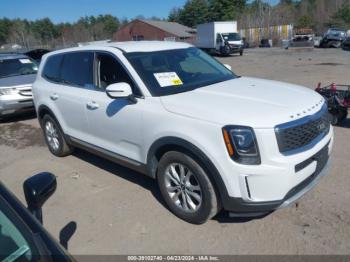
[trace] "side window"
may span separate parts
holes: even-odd
[[[98,53],[96,57],[97,57],[97,82],[99,88],[103,90],[108,86],[115,83],[120,83],[124,82],[129,84],[132,88],[134,94],[140,96],[141,94],[139,90],[135,87],[134,83],[119,61],[112,56],[108,54]]]
[[[94,86],[93,81],[93,66],[94,56],[93,52],[75,52],[69,53],[64,54],[62,66],[61,75],[62,82],[71,85],[83,87],[90,88]]]
[[[61,55],[56,55],[49,57],[46,62],[42,73],[43,77],[51,81],[56,82],[60,82],[60,69],[62,61],[63,56]]]

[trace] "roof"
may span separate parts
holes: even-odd
[[[180,37],[192,37],[193,35],[196,31],[195,29],[191,28],[175,22],[158,21],[154,20],[139,20],[152,26],[158,28],[171,34]]]
[[[128,53],[133,52],[149,52],[169,50],[176,49],[182,49],[192,47],[190,44],[181,42],[156,41],[155,41],[129,41],[125,42],[115,42],[96,44],[79,47],[64,49],[49,53],[54,54],[63,53],[68,51],[91,50],[105,50],[111,48],[115,48],[119,49],[124,52]]]
[[[12,53],[0,53],[0,59],[3,60],[18,59],[24,59],[29,57],[27,56],[22,54]]]

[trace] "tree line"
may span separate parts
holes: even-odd
[[[188,0],[183,7],[172,9],[168,17],[169,21],[179,22],[190,27],[194,27],[198,24],[207,22],[231,20],[237,20],[240,28],[264,27],[273,25],[294,24],[296,28],[307,28],[314,29],[316,33],[323,33],[327,27],[338,27],[346,29],[350,29],[350,0],[280,0],[278,4],[274,5],[269,4],[267,1],[259,0],[248,1],[244,0]]]
[[[281,0],[277,5],[271,5],[267,2],[262,0],[188,0],[183,7],[172,8],[166,20],[180,23],[190,27],[196,27],[197,24],[214,21],[237,20],[240,28],[264,27],[272,25],[293,24],[298,28],[312,28],[318,33],[323,33],[327,27],[337,27],[345,29],[350,29],[350,0]],[[75,45],[79,42],[83,42],[110,39],[112,39],[114,33],[121,27],[129,22],[128,19],[120,19],[112,15],[100,15],[98,16],[86,16],[73,23],[61,23],[55,24],[48,18],[31,21],[24,19],[12,19],[4,18],[0,19],[0,46],[7,43],[16,44],[20,45],[25,48],[39,47],[56,48]],[[156,17],[151,17],[152,20],[161,20]],[[142,16],[138,16],[139,19],[146,19]]]
[[[15,43],[25,48],[37,46],[48,47],[48,48],[74,45],[80,42],[93,41],[105,39],[111,39],[114,32],[121,26],[129,22],[127,19],[119,19],[111,15],[101,15],[97,16],[88,16],[80,18],[76,23],[62,23],[54,24],[49,18],[45,18],[33,21],[29,21],[25,19],[10,19],[6,18],[0,19],[0,45],[8,43]]]

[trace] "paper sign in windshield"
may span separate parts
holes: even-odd
[[[28,59],[19,59],[19,61],[23,64],[31,64],[31,61]]]
[[[163,73],[154,73],[154,75],[158,82],[161,87],[176,86],[183,85],[183,83],[181,79],[179,77],[176,72],[165,72]]]

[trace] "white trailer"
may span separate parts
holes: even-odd
[[[237,21],[227,21],[225,22],[213,22],[209,23],[201,24],[197,26],[197,37],[196,46],[206,51],[218,53],[224,55],[228,55],[234,53],[238,53],[243,54],[243,42],[240,35],[237,30]]]

